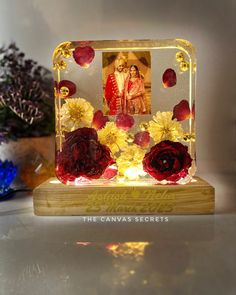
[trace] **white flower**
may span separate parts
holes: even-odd
[[[61,110],[61,120],[62,128],[66,131],[73,131],[81,127],[90,127],[93,119],[93,112],[94,108],[92,106],[89,102],[82,98],[71,98],[66,100],[66,102],[62,105]]]

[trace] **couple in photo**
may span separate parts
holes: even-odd
[[[134,64],[130,65],[127,69],[125,57],[118,57],[115,61],[115,69],[113,73],[108,75],[105,88],[105,97],[107,104],[109,108],[109,115],[115,115],[121,112],[129,114],[146,114],[145,99],[145,89],[143,79],[140,74],[138,66]]]

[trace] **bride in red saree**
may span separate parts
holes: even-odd
[[[141,76],[138,68],[137,65],[131,65],[130,68],[128,77],[126,79],[124,87],[124,94],[123,111],[124,113],[133,114],[144,114],[146,113],[145,100],[145,89],[143,80]]]

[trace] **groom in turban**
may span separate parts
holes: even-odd
[[[126,66],[126,61],[124,57],[118,57],[115,61],[115,71],[111,74],[109,74],[106,82],[105,91],[105,97],[107,104],[109,108],[109,115],[116,115],[120,112],[122,111],[123,96],[124,86],[125,80],[128,74],[124,71]]]

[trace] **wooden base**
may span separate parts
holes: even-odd
[[[56,178],[52,178],[42,184],[35,189],[33,193],[34,211],[36,215],[64,215],[68,216],[73,215],[146,215],[169,214],[210,214],[214,213],[214,188],[201,178],[195,177],[189,184],[183,185],[158,185],[145,183],[141,183],[137,186],[130,184],[117,184],[107,185],[103,184],[70,186],[60,183]]]

